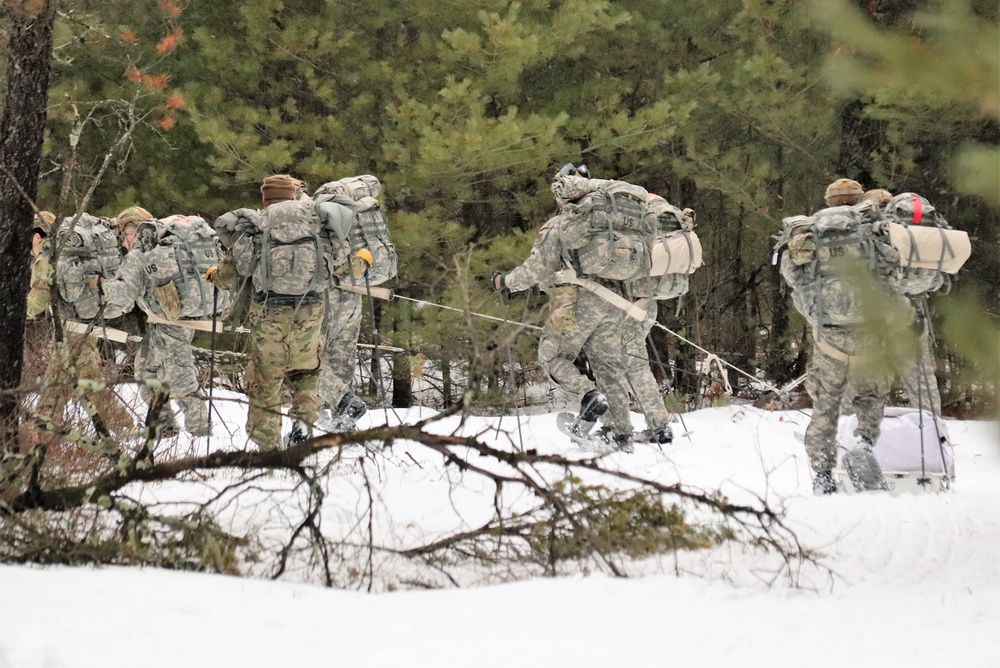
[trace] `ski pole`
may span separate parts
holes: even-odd
[[[379,335],[375,315],[374,302],[371,295],[371,289],[369,275],[367,267],[364,274],[365,287],[369,298],[369,303],[372,321],[372,334],[374,346],[373,351],[373,355],[375,378],[381,395],[386,422],[387,426],[389,422],[388,415],[388,403],[380,365],[379,349],[380,343]]]
[[[218,315],[217,311],[217,307],[219,288],[213,284],[213,306],[210,361],[208,403],[208,431],[206,447],[206,454],[210,454],[211,450],[212,422],[214,379],[214,374],[216,351],[216,335]]]

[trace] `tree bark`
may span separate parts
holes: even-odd
[[[53,38],[54,0],[8,0],[2,4],[10,23],[7,59],[7,85],[3,115],[0,119],[0,264],[5,272],[0,284],[0,448],[17,448],[18,396],[10,391],[20,386],[23,362],[23,351],[34,201],[37,191],[45,126]]]

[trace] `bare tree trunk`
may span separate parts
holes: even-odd
[[[10,21],[7,61],[7,85],[4,110],[0,123],[0,264],[4,269],[4,277],[0,282],[0,447],[17,448],[18,397],[9,391],[20,386],[23,361],[23,350],[34,200],[36,196],[46,121],[48,87],[51,64],[54,0],[6,0],[2,6]]]

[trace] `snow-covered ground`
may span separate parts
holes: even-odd
[[[636,565],[636,578],[583,575],[456,589],[370,594],[323,588],[309,584],[144,569],[0,567],[0,668],[329,665],[433,667],[590,666],[766,666],[771,667],[1000,666],[1000,440],[994,423],[947,421],[956,456],[957,480],[953,493],[814,497],[803,447],[796,437],[809,420],[802,412],[772,412],[734,406],[685,414],[689,435],[662,449],[639,445],[634,455],[611,455],[609,462],[635,474],[704,489],[720,489],[736,502],[761,497],[786,510],[788,524],[833,573],[804,569],[798,588],[765,582],[766,559],[730,544],[710,551],[677,555]],[[373,528],[381,540],[411,541],[480,522],[494,507],[493,489],[468,477],[459,484],[441,469],[440,456],[412,443],[397,443],[381,458],[365,458],[379,500]],[[568,440],[556,430],[554,413],[522,417],[488,418],[448,418],[433,428],[438,433],[478,433],[498,444],[514,442],[543,453],[572,453]],[[330,474],[323,529],[336,533],[369,491],[356,481],[363,449]],[[161,502],[200,498],[220,484],[220,477],[135,490]],[[228,405],[226,425],[216,425],[215,447],[242,446],[242,408]],[[233,523],[260,524],[274,509],[233,511]],[[387,417],[411,422],[429,413],[415,410]],[[386,420],[383,411],[371,411],[364,426]],[[273,504],[297,502],[288,495],[269,500]]]

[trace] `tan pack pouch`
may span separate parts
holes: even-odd
[[[561,286],[549,290],[552,311],[549,317],[549,325],[556,330],[566,330],[575,329],[577,325],[576,318],[577,288],[573,286]]]
[[[812,262],[816,253],[816,245],[812,234],[807,233],[795,236],[790,239],[788,245],[788,255],[791,260],[797,267]]]
[[[177,320],[181,317],[183,310],[178,291],[173,281],[169,282],[154,289],[154,295],[164,314],[168,320]]]

